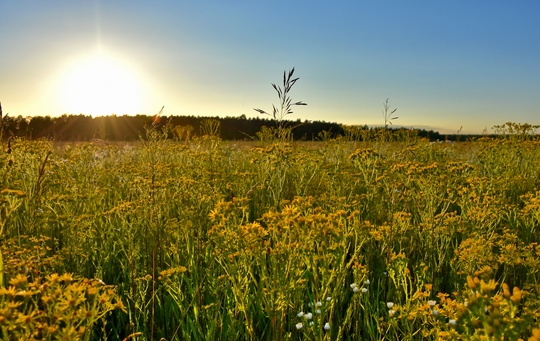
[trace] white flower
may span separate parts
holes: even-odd
[[[350,284],[351,289],[353,289],[357,287],[357,284],[355,283],[351,283],[353,284]]]
[[[428,305],[432,307],[436,305],[436,301],[434,300],[429,300],[427,301]]]
[[[332,298],[330,296],[326,298],[326,301],[331,301]]]
[[[436,309],[432,311],[432,314],[435,316],[437,316],[439,312],[438,313],[438,309],[437,311]]]
[[[310,327],[314,325],[314,322],[309,322],[309,324],[308,324]]]
[[[368,279],[364,281],[365,286],[366,285],[369,285],[370,284],[370,280]]]
[[[359,291],[359,288],[358,287],[354,287],[353,290],[354,294],[355,293]]]
[[[308,320],[311,320],[313,316],[312,313],[308,313],[303,316]]]
[[[301,323],[297,323],[296,325],[296,329],[299,330],[302,328],[303,328],[303,324]]]
[[[321,314],[321,310],[319,309],[318,309],[314,312],[317,314]]]
[[[367,288],[363,288],[361,289],[362,293],[367,293],[368,291],[368,289]]]
[[[456,324],[456,320],[454,319],[449,319],[448,323],[452,326],[455,326]]]
[[[298,317],[302,317],[304,314],[304,312],[299,312],[297,315]]]
[[[319,302],[316,302],[315,306],[316,304],[316,307],[321,307],[322,306],[322,302],[321,301],[317,301]]]
[[[390,316],[392,316],[396,313],[395,312],[392,308],[391,310],[388,311],[390,312],[388,312]]]
[[[394,303],[392,302],[387,302],[387,305],[388,309],[392,309],[394,305]]]
[[[331,328],[330,324],[327,322],[326,322],[324,326],[324,330],[329,331]]]

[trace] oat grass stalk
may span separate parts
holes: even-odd
[[[397,108],[390,110],[389,99],[388,97],[385,102],[383,104],[383,112],[382,110],[384,121],[384,126],[386,130],[388,127],[388,125],[392,125],[392,121],[397,119],[400,117],[394,116],[393,116],[397,110]]]
[[[307,105],[307,104],[301,101],[295,102],[293,103],[291,98],[290,98],[289,94],[293,86],[298,80],[300,78],[293,78],[295,68],[293,67],[288,74],[284,70],[283,77],[283,87],[278,86],[272,82],[272,87],[274,88],[278,95],[280,101],[279,108],[274,105],[273,106],[272,114],[260,109],[254,107],[254,110],[262,114],[268,115],[272,117],[277,124],[278,132],[278,139],[284,139],[286,131],[285,128],[285,117],[293,113],[292,106]]]

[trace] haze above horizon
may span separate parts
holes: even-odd
[[[94,1],[84,2],[23,0],[0,4],[0,99],[5,113],[15,116],[78,114],[155,114],[165,105],[164,115],[236,116],[259,117],[253,107],[269,111],[278,100],[271,83],[281,84],[283,72],[295,67],[295,76],[300,78],[291,91],[292,101],[303,101],[309,105],[297,107],[287,119],[315,120],[362,125],[383,125],[383,104],[388,97],[391,109],[397,108],[395,125],[454,133],[459,130],[465,134],[492,133],[491,127],[508,122],[540,124],[540,25],[537,20],[540,2],[468,1],[438,2],[432,1],[324,2],[320,1],[226,2],[215,1],[197,2]]]

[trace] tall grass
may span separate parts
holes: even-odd
[[[264,114],[272,117],[277,126],[277,130],[274,136],[279,140],[286,140],[290,139],[291,127],[286,127],[285,117],[293,113],[292,106],[302,106],[307,104],[301,101],[293,102],[290,94],[292,88],[299,78],[293,78],[295,68],[293,67],[288,73],[284,70],[283,77],[283,85],[279,86],[273,83],[272,85],[278,96],[280,104],[277,106],[273,105],[272,112],[270,113],[264,110],[257,108],[253,109],[259,113]]]
[[[167,131],[155,127],[136,144],[56,144],[46,141],[12,140],[12,153],[1,155],[0,235],[4,269],[0,292],[0,340],[20,337],[52,339],[65,335],[87,339],[192,340],[323,340],[346,339],[381,340],[496,339],[515,340],[538,335],[540,266],[538,262],[540,209],[539,150],[537,140],[482,139],[465,143],[359,142],[342,138],[315,143],[223,142],[213,134],[179,143],[166,139]],[[218,129],[209,122],[208,131]]]

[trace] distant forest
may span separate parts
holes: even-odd
[[[5,139],[10,136],[28,139],[51,139],[57,141],[88,141],[94,139],[101,139],[109,141],[131,141],[138,140],[145,135],[145,130],[154,127],[169,127],[169,137],[183,140],[199,136],[208,135],[208,129],[212,130],[212,135],[218,136],[224,140],[246,140],[257,139],[261,131],[276,128],[276,121],[264,118],[247,118],[243,115],[238,117],[224,117],[173,116],[165,117],[142,115],[131,116],[127,115],[119,116],[114,115],[96,117],[81,115],[64,115],[57,117],[44,116],[22,117],[0,116],[1,134]],[[294,140],[303,141],[312,141],[336,137],[340,135],[345,136],[353,128],[358,132],[365,132],[355,136],[370,136],[369,132],[375,132],[385,128],[370,128],[366,126],[347,126],[336,123],[331,123],[319,121],[297,121],[283,121],[284,126],[291,128],[291,135]],[[416,136],[423,137],[433,140],[452,140],[456,136],[446,136],[433,131],[417,130],[393,129],[392,133],[414,132]]]

